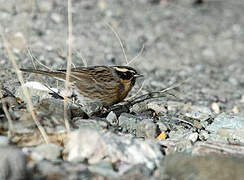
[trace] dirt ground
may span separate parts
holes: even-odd
[[[215,1],[209,0],[199,5],[193,5],[192,1],[186,0],[179,1],[173,0],[157,2],[145,0],[135,1],[90,0],[84,1],[78,1],[74,0],[72,5],[73,25],[73,40],[72,44],[73,50],[73,63],[77,66],[83,66],[82,56],[86,60],[88,65],[122,65],[126,64],[123,54],[118,41],[113,33],[106,24],[111,24],[118,32],[125,45],[125,50],[129,60],[136,56],[144,45],[144,52],[130,65],[146,76],[143,90],[148,91],[158,90],[187,79],[191,78],[187,84],[179,88],[179,96],[182,101],[193,104],[210,106],[214,102],[218,103],[222,111],[231,112],[234,106],[242,110],[244,77],[242,77],[244,70],[243,61],[244,47],[243,43],[244,39],[243,33],[244,20],[241,15],[244,8],[244,4],[240,1]],[[36,1],[28,0],[6,1],[2,0],[0,8],[0,20],[5,36],[13,47],[16,59],[20,67],[33,67],[32,61],[27,48],[31,51],[32,55],[42,63],[53,69],[59,69],[66,66],[67,41],[67,5],[65,1]],[[15,73],[1,42],[0,74],[2,83],[13,91],[18,84]],[[139,81],[137,88],[141,85]]]

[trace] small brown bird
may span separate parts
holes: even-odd
[[[137,77],[141,77],[143,75],[138,74],[136,70],[128,66],[92,66],[90,67],[79,67],[71,69],[70,80],[71,84],[78,89],[79,93],[83,95],[83,96],[92,100],[98,100],[105,106],[113,105],[120,102],[125,99],[125,98],[134,85]],[[51,76],[58,79],[65,80],[66,76],[66,70],[48,71],[39,70],[31,69],[20,69],[21,71],[46,75]]]

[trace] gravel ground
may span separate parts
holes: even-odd
[[[230,1],[224,0],[207,0],[200,4],[194,4],[192,0],[163,0],[159,1],[147,0],[130,0],[126,1],[120,0],[86,0],[82,1],[72,0],[73,38],[72,46],[73,50],[72,61],[77,66],[84,66],[84,58],[88,65],[125,65],[126,61],[118,41],[113,33],[107,25],[109,23],[119,34],[125,46],[125,50],[129,60],[138,55],[144,45],[143,53],[134,61],[129,64],[145,76],[139,80],[129,95],[134,95],[144,82],[141,93],[157,91],[187,80],[188,81],[171,92],[177,97],[166,98],[168,106],[174,109],[175,105],[172,105],[171,100],[183,105],[191,106],[194,112],[199,107],[208,108],[212,119],[222,113],[242,115],[244,106],[244,62],[242,58],[244,54],[244,20],[243,16],[244,4],[241,0]],[[33,67],[31,55],[40,62],[52,69],[60,69],[66,67],[67,41],[67,1],[45,0],[40,1],[34,0],[12,0],[6,1],[0,0],[0,24],[3,29],[4,36],[9,42],[19,67]],[[0,38],[0,75],[2,84],[13,93],[19,88],[20,84]],[[150,107],[159,114],[165,111],[158,109],[153,102]],[[32,80],[40,77],[32,76],[24,74],[25,80]],[[177,137],[172,127],[167,137]],[[48,77],[48,83],[51,87],[56,81]],[[195,130],[199,135],[195,141],[201,139],[202,132]],[[154,133],[141,132],[146,138]],[[244,132],[238,142],[243,145]],[[156,128],[152,120],[151,124],[157,134]],[[154,172],[154,176],[158,178],[160,173]],[[169,127],[161,128],[169,132]],[[136,116],[136,109],[132,114]],[[126,120],[128,115],[122,114],[124,116]],[[188,131],[182,130],[182,134]],[[161,176],[167,179],[166,175]],[[138,124],[136,119],[134,124]]]

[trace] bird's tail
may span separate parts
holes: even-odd
[[[58,71],[54,71],[50,72],[52,71],[47,71],[32,69],[21,69],[23,68],[19,69],[24,72],[34,73],[37,74],[41,74],[50,76],[58,78],[64,80],[66,75],[65,76],[65,72]]]

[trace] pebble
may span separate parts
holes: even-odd
[[[32,152],[31,153],[31,158],[37,161],[44,160],[42,159],[51,160],[56,160],[61,156],[61,152],[62,148],[54,144],[50,144],[52,143],[48,144],[42,144],[34,148]]]
[[[116,115],[112,110],[107,116],[106,119],[110,124],[114,126],[118,124],[118,119]]]
[[[201,121],[205,121],[212,117],[213,115],[213,114],[209,108],[208,107],[200,106],[190,106],[186,113],[185,112],[185,116],[195,119],[197,119]]]

